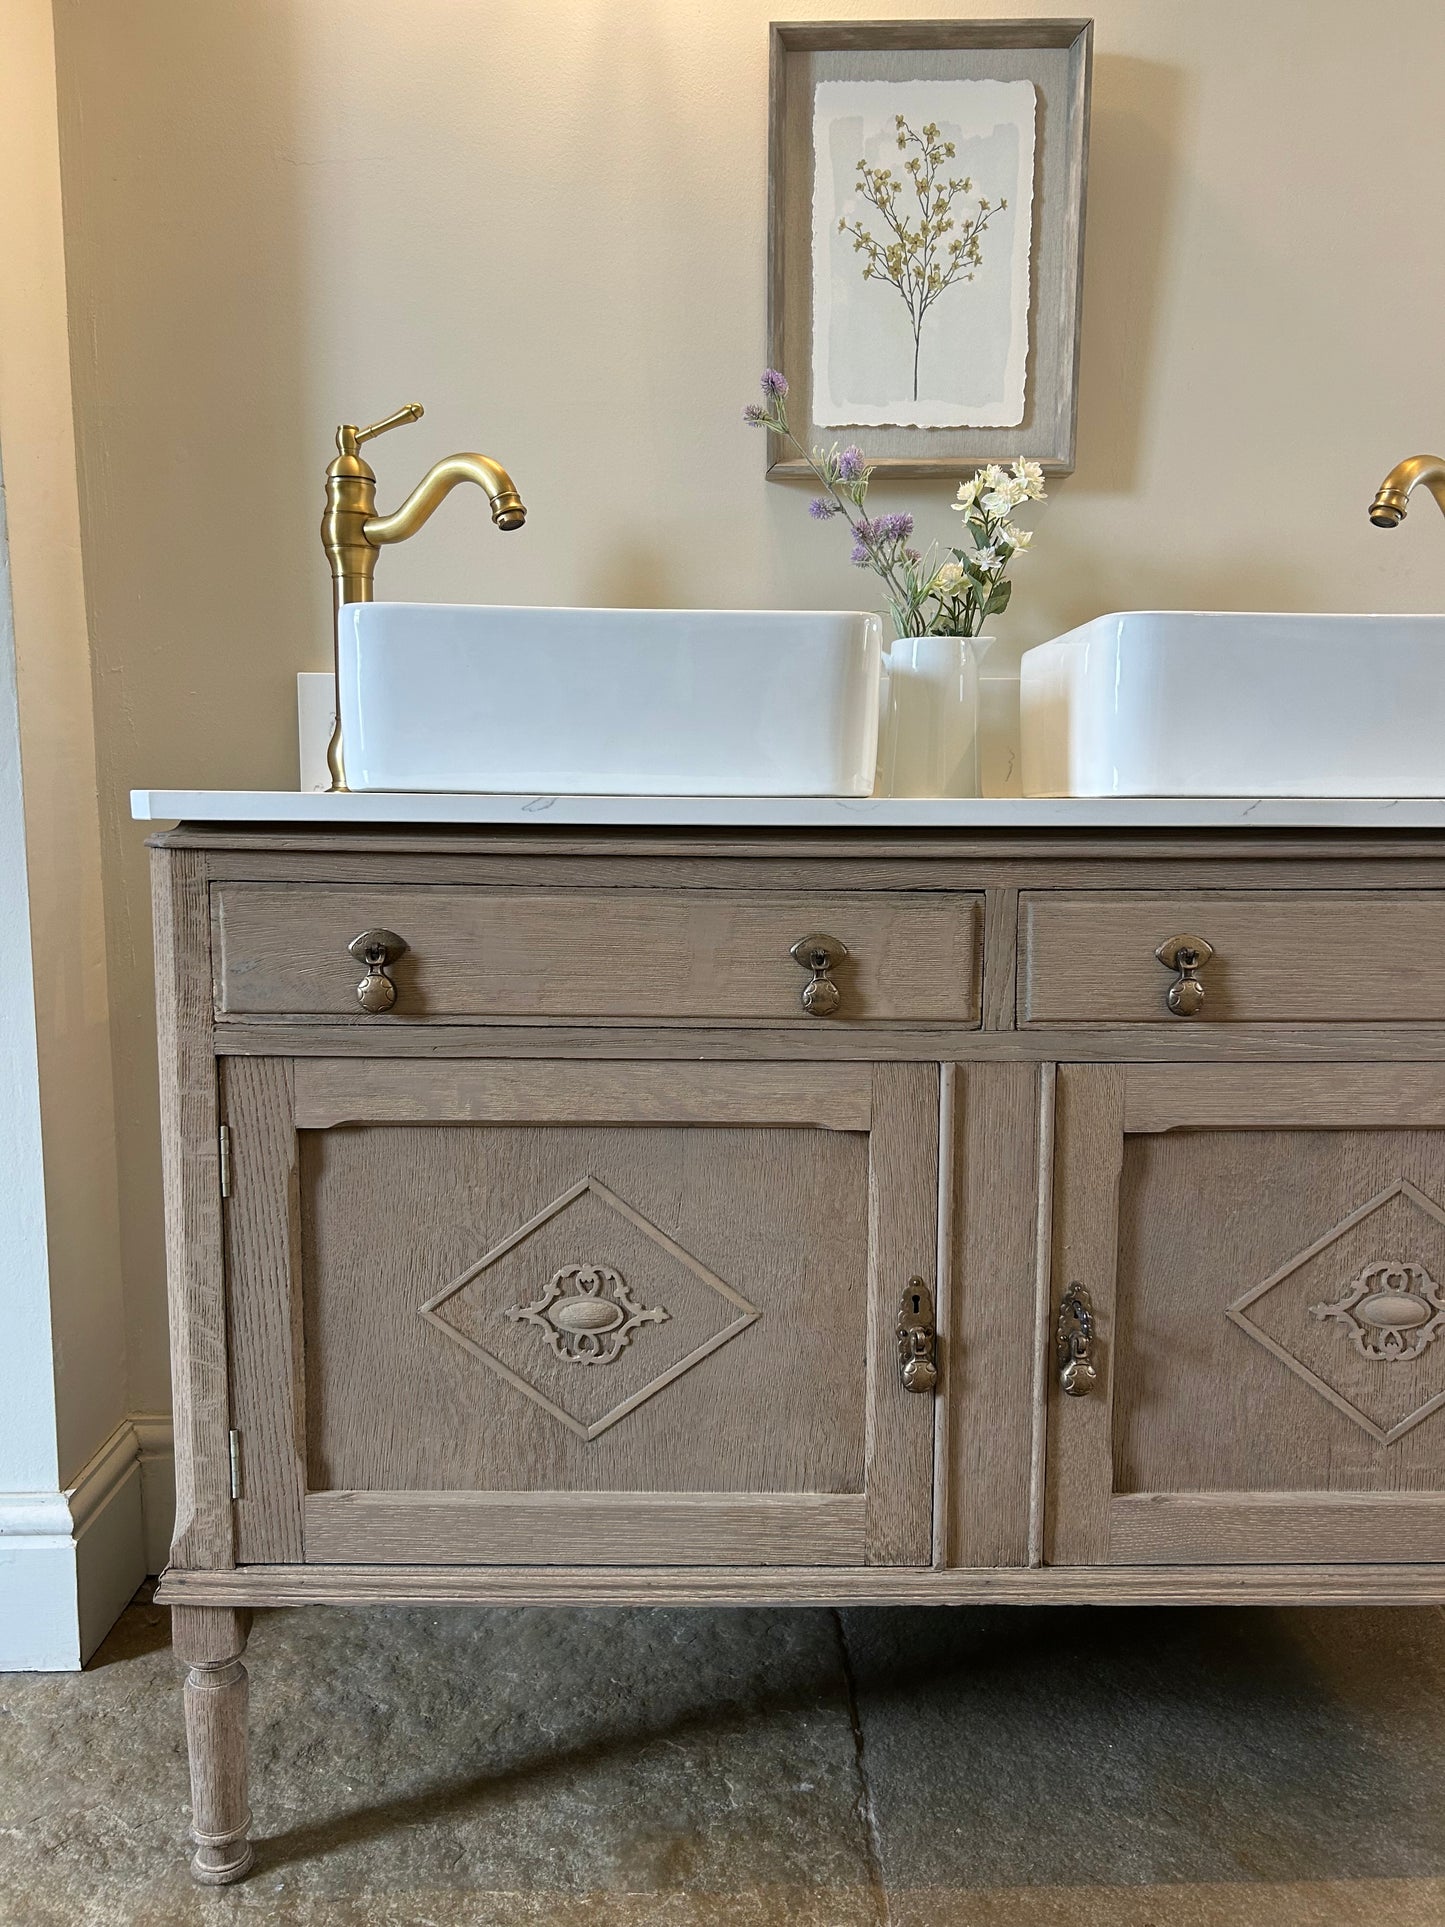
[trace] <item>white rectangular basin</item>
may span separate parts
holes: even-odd
[[[374,602],[345,606],[339,614],[340,709],[346,782],[354,790],[624,795],[868,795],[874,789],[882,635],[880,618],[864,613],[528,608]]]
[[[1104,615],[1024,654],[1020,690],[1023,789],[1026,796],[1420,797],[1445,795],[1445,616],[1170,612],[1139,611]]]

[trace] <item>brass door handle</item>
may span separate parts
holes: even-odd
[[[366,974],[356,987],[356,996],[362,1010],[369,1014],[384,1014],[396,1003],[397,989],[387,970],[409,948],[404,939],[390,930],[378,928],[362,932],[348,945],[349,953],[365,967]]]
[[[812,977],[801,993],[802,1008],[810,1016],[823,1017],[836,1013],[841,1002],[841,994],[830,973],[849,956],[848,947],[839,939],[823,933],[815,933],[804,937],[791,946],[790,954],[799,965],[812,973]]]
[[[1155,956],[1164,968],[1178,973],[1176,982],[1169,987],[1168,1006],[1173,1015],[1186,1018],[1197,1016],[1204,1008],[1205,986],[1199,981],[1198,972],[1211,961],[1215,953],[1209,942],[1198,935],[1182,934],[1167,939],[1157,947]]]
[[[897,1330],[901,1384],[906,1391],[921,1394],[934,1392],[938,1381],[936,1325],[932,1295],[922,1277],[912,1277],[903,1293]]]
[[[1056,1337],[1056,1350],[1061,1388],[1066,1395],[1075,1397],[1087,1394],[1098,1380],[1098,1370],[1093,1354],[1096,1333],[1092,1303],[1085,1288],[1076,1281],[1067,1287],[1061,1300]]]

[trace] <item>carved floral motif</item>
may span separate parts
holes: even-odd
[[[1390,1363],[1418,1358],[1445,1328],[1445,1301],[1437,1284],[1423,1265],[1393,1261],[1379,1261],[1366,1265],[1339,1299],[1310,1307],[1312,1318],[1338,1321],[1348,1329],[1361,1356]]]
[[[1226,1316],[1299,1378],[1382,1445],[1393,1446],[1445,1405],[1445,1347],[1432,1349],[1445,1326],[1445,1265],[1445,1206],[1402,1175],[1226,1306]],[[1377,1256],[1382,1251],[1416,1253],[1415,1258]]]
[[[666,1322],[670,1314],[662,1307],[644,1308],[633,1299],[621,1274],[612,1267],[595,1264],[568,1265],[555,1273],[541,1297],[526,1305],[512,1305],[503,1315],[514,1322],[527,1321],[541,1330],[555,1355],[583,1365],[605,1365],[616,1359],[630,1344],[639,1326]]]

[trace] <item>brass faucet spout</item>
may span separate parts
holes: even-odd
[[[506,532],[522,527],[527,511],[508,472],[490,458],[474,453],[459,453],[438,462],[392,515],[375,514],[375,473],[359,452],[364,442],[423,416],[421,404],[411,403],[368,428],[346,423],[337,429],[337,454],[327,470],[327,497],[321,532],[333,579],[335,670],[338,696],[337,717],[327,755],[333,791],[346,789],[340,725],[340,612],[347,605],[372,601],[375,563],[380,546],[405,540],[420,529],[451,490],[462,482],[475,482],[489,497],[493,524]]]
[[[476,453],[458,453],[436,463],[396,511],[386,516],[371,515],[363,524],[363,533],[368,543],[379,546],[407,539],[420,529],[451,490],[462,482],[474,482],[489,495],[493,524],[506,532],[523,526],[527,511],[508,473],[491,459]]]
[[[1433,496],[1441,510],[1445,514],[1445,458],[1428,454],[1409,457],[1397,464],[1384,479],[1368,511],[1371,522],[1377,527],[1396,528],[1406,515],[1409,497],[1417,486],[1425,486]]]

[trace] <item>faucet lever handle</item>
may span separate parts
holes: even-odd
[[[421,419],[425,411],[420,403],[410,403],[383,419],[365,428],[345,423],[338,429],[337,444],[339,452],[345,455],[354,455],[362,444],[392,429]]]

